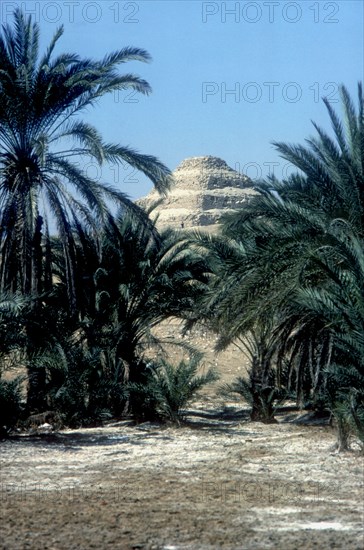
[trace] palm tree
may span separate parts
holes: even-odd
[[[335,134],[336,142],[315,124],[319,137],[307,140],[309,147],[287,145],[282,143],[276,144],[279,153],[303,172],[281,182],[271,177],[266,181],[257,183],[256,190],[260,193],[251,200],[245,209],[227,216],[224,221],[223,234],[237,242],[242,252],[237,262],[233,259],[229,263],[232,284],[241,282],[236,298],[230,305],[236,314],[236,320],[230,331],[237,330],[249,321],[245,305],[255,303],[249,310],[254,317],[259,310],[265,311],[268,302],[273,306],[278,304],[289,303],[298,286],[320,283],[323,276],[321,263],[330,251],[340,251],[348,238],[348,233],[353,232],[359,239],[363,239],[364,203],[363,188],[364,144],[364,107],[362,87],[359,83],[358,90],[359,108],[358,113],[345,87],[340,87],[344,111],[344,126],[340,121],[329,102],[325,100]],[[226,272],[225,284],[230,283]]]
[[[129,373],[128,378],[133,381],[139,381],[140,369],[143,370],[143,349],[150,339],[151,329],[169,317],[187,318],[192,310],[197,296],[205,289],[206,277],[206,266],[200,255],[187,247],[183,241],[179,242],[178,237],[173,230],[167,230],[159,235],[153,223],[148,227],[135,216],[120,214],[106,229],[101,267],[96,274],[96,304],[103,323],[113,321],[117,325],[115,349],[116,355],[123,363],[125,368]]]
[[[96,240],[100,227],[109,217],[110,201],[135,211],[136,207],[120,190],[86,176],[76,161],[90,159],[101,165],[105,162],[126,162],[146,174],[162,194],[167,190],[170,182],[170,171],[154,157],[141,154],[127,147],[105,142],[94,127],[78,118],[79,114],[97,102],[99,98],[116,90],[133,89],[143,94],[150,94],[151,88],[146,81],[132,74],[118,74],[118,66],[134,59],[147,63],[151,58],[144,49],[127,47],[107,55],[101,60],[82,59],[76,54],[54,55],[54,50],[63,32],[63,26],[58,29],[43,56],[39,56],[39,28],[17,8],[14,13],[14,26],[4,25],[0,38],[0,290],[20,291],[23,295],[38,294],[42,291],[42,281],[50,277],[40,259],[47,240],[51,218],[59,237],[65,259],[68,296],[71,307],[76,309],[75,276],[75,236],[81,227],[87,225]]]
[[[204,232],[185,236],[191,247],[205,249],[209,285],[201,295],[190,324],[202,323],[218,335],[215,347],[217,352],[224,351],[229,345],[234,345],[248,361],[248,379],[240,378],[231,386],[225,386],[223,393],[240,393],[251,406],[251,419],[255,421],[274,422],[274,401],[285,393],[275,386],[280,382],[274,370],[279,347],[277,328],[281,320],[277,315],[276,310],[266,306],[259,311],[254,306],[254,312],[249,316],[250,305],[245,295],[245,302],[241,302],[240,294],[242,287],[239,280],[243,274],[242,266],[246,264],[247,247],[237,240],[219,235],[209,235]]]
[[[71,340],[76,339],[79,351],[77,362],[82,355],[87,355],[89,368],[85,369],[83,377],[88,376],[88,386],[90,393],[89,408],[93,400],[100,401],[100,386],[109,384],[109,392],[106,400],[115,415],[123,413],[126,400],[124,388],[126,383],[145,385],[148,381],[148,352],[151,345],[160,350],[161,342],[152,335],[152,329],[168,317],[188,318],[198,295],[205,289],[206,278],[204,261],[196,252],[187,248],[184,242],[179,242],[176,234],[171,229],[159,234],[151,220],[148,225],[138,216],[122,211],[104,227],[100,257],[95,249],[94,242],[85,232],[82,236],[83,244],[77,248],[77,261],[85,267],[85,271],[78,270],[80,278],[75,280],[80,289],[80,317],[71,329]],[[65,262],[62,255],[57,254],[56,260],[59,283],[57,287],[58,297],[54,296],[62,311],[65,294]],[[67,378],[73,384],[74,372],[80,372],[80,366],[66,368]],[[72,354],[62,353],[73,361],[75,346],[71,344]],[[52,376],[57,385],[57,373],[53,370]],[[65,342],[59,349],[69,348],[69,344]],[[135,412],[132,395],[129,403]],[[67,386],[67,380],[61,382]]]
[[[358,109],[344,86],[340,88],[344,115],[342,123],[328,101],[324,99],[332,124],[334,139],[315,124],[318,137],[309,138],[307,147],[275,143],[282,157],[296,166],[301,171],[282,182],[273,177],[256,185],[258,193],[244,209],[228,216],[224,219],[223,232],[228,244],[216,246],[206,243],[207,249],[220,261],[209,297],[209,308],[214,308],[223,327],[224,338],[231,340],[244,336],[266,311],[273,311],[281,321],[277,329],[281,339],[277,350],[279,371],[279,357],[289,362],[291,380],[295,377],[296,389],[303,401],[308,392],[321,391],[328,379],[341,395],[355,394],[355,408],[352,400],[350,405],[358,422],[358,410],[362,405],[362,384],[363,366],[360,353],[364,332],[362,312],[363,293],[362,268],[364,236],[364,104],[361,84],[358,84]]]

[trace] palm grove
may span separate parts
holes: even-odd
[[[226,216],[217,235],[169,231],[158,232],[151,214],[141,210],[120,190],[87,176],[81,167],[89,159],[100,164],[125,162],[148,176],[162,196],[171,186],[171,172],[156,158],[104,140],[95,127],[81,120],[80,115],[107,93],[129,89],[149,95],[151,86],[137,75],[119,73],[120,65],[130,60],[149,61],[148,52],[130,46],[96,61],[54,51],[63,31],[60,27],[43,56],[39,54],[39,28],[18,9],[12,25],[3,26],[0,38],[0,358],[0,424],[3,435],[32,413],[54,410],[65,425],[79,425],[132,413],[135,419],[156,418],[179,422],[186,402],[200,386],[217,378],[212,370],[198,376],[199,353],[173,367],[162,354],[162,345],[152,334],[152,329],[168,317],[180,317],[187,327],[202,323],[217,334],[219,350],[232,343],[244,348],[251,362],[247,378],[241,378],[223,391],[236,392],[250,403],[252,420],[274,421],[275,407],[285,399],[295,400],[298,406],[331,411],[337,421],[339,447],[344,450],[353,431],[364,442],[364,235],[364,110],[362,87],[358,86],[358,106],[341,86],[343,121],[325,99],[334,137],[315,125],[316,137],[308,138],[306,147],[275,143],[280,154],[299,170],[283,182],[273,177],[255,184],[258,192],[244,210]],[[27,376],[8,377],[13,366],[22,367]],[[160,353],[147,357],[152,344]]]

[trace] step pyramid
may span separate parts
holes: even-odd
[[[219,223],[222,215],[227,212],[242,208],[255,193],[252,180],[246,176],[230,168],[224,160],[212,156],[191,157],[182,162],[173,173],[174,184],[169,193],[155,209],[153,215],[158,215],[157,225],[159,229],[170,227],[177,229],[201,227],[208,228],[212,227]],[[155,190],[154,190],[146,196],[135,202],[144,208],[148,208],[161,198]]]

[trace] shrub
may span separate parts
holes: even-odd
[[[220,390],[220,394],[226,397],[236,394],[243,398],[251,407],[250,417],[252,421],[260,421],[266,423],[272,423],[276,422],[274,416],[277,408],[287,397],[288,393],[286,389],[276,387],[275,382],[275,374],[271,370],[268,382],[266,385],[254,383],[251,376],[247,379],[240,377],[230,384],[224,385]]]
[[[207,384],[215,381],[219,378],[217,374],[213,369],[209,369],[203,374],[197,375],[201,360],[201,356],[196,355],[192,357],[187,361],[181,361],[176,367],[164,360],[160,360],[158,363],[149,364],[144,384],[129,384],[129,391],[132,396],[132,401],[134,404],[134,408],[133,412],[138,420],[142,419],[168,421],[178,424],[183,420],[183,410],[187,404],[195,395],[197,391]]]
[[[0,379],[0,436],[6,436],[15,426],[20,418],[23,409],[21,401],[22,400],[21,389],[21,384],[24,380],[23,377],[18,377],[10,381]]]

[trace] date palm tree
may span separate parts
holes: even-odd
[[[93,240],[84,234],[82,247],[78,247],[78,261],[86,267],[77,283],[82,288],[79,318],[63,325],[60,331],[59,318],[65,299],[65,258],[59,253],[55,259],[59,281],[56,292],[52,297],[59,306],[52,309],[57,312],[56,319],[48,321],[46,335],[39,336],[47,346],[46,352],[54,357],[53,364],[60,365],[63,357],[67,357],[63,371],[58,368],[48,368],[54,395],[60,390],[63,395],[72,394],[87,377],[88,410],[99,408],[101,403],[116,415],[122,414],[127,402],[136,414],[136,403],[143,401],[137,390],[126,396],[126,383],[145,385],[148,381],[150,348],[160,351],[163,346],[159,338],[152,334],[152,329],[169,317],[188,318],[198,295],[202,293],[206,284],[206,266],[201,256],[178,240],[178,236],[172,229],[159,234],[151,220],[148,226],[140,217],[129,213],[121,212],[104,227],[102,241],[101,260],[97,254]],[[56,326],[54,340],[48,327]]]
[[[342,402],[343,395],[351,396],[350,407],[358,424],[363,405],[363,379],[364,369],[361,352],[364,335],[363,311],[364,189],[364,104],[362,87],[359,83],[357,107],[344,86],[340,88],[343,111],[342,121],[328,101],[324,100],[332,125],[333,137],[315,124],[317,137],[311,137],[305,146],[280,143],[275,144],[282,157],[300,170],[283,183],[273,177],[256,184],[257,194],[244,209],[226,217],[223,226],[223,235],[229,240],[224,244],[205,245],[220,262],[207,303],[210,310],[216,310],[215,319],[221,323],[225,340],[231,341],[245,334],[266,311],[275,311],[281,320],[277,330],[280,335],[280,346],[277,350],[278,357],[287,351],[289,357],[290,377],[296,378],[296,389],[303,397],[308,394],[304,386],[308,376],[311,390],[317,391],[328,378]]]
[[[118,359],[122,364],[129,380],[137,382],[143,374],[145,349],[151,341],[151,330],[165,319],[173,317],[188,318],[198,296],[204,291],[207,279],[205,262],[197,252],[187,247],[183,241],[179,242],[177,234],[171,229],[158,233],[153,223],[148,227],[133,215],[126,216],[121,213],[112,224],[108,224],[103,244],[103,259],[100,268],[95,275],[95,314],[91,313],[94,325],[96,319],[104,327],[110,328],[115,339],[112,346]],[[102,330],[97,330],[102,335]]]
[[[3,25],[0,37],[0,290],[18,291],[25,295],[41,293],[43,279],[50,279],[40,259],[46,244],[51,219],[62,247],[66,265],[68,297],[71,307],[76,308],[74,277],[75,271],[75,241],[78,229],[86,225],[91,231],[96,240],[100,227],[109,217],[110,201],[130,209],[137,209],[123,192],[103,182],[92,179],[80,168],[85,161],[91,160],[100,164],[125,162],[146,174],[162,194],[167,190],[170,180],[169,170],[155,157],[141,154],[128,147],[105,142],[95,127],[77,117],[88,107],[92,106],[103,96],[116,90],[132,89],[147,95],[152,90],[146,81],[132,74],[120,74],[117,67],[131,60],[148,62],[151,56],[143,49],[127,47],[109,54],[99,61],[84,59],[73,53],[54,55],[54,50],[63,32],[62,26],[58,29],[43,56],[39,56],[39,27],[19,9],[14,11],[14,25]]]

